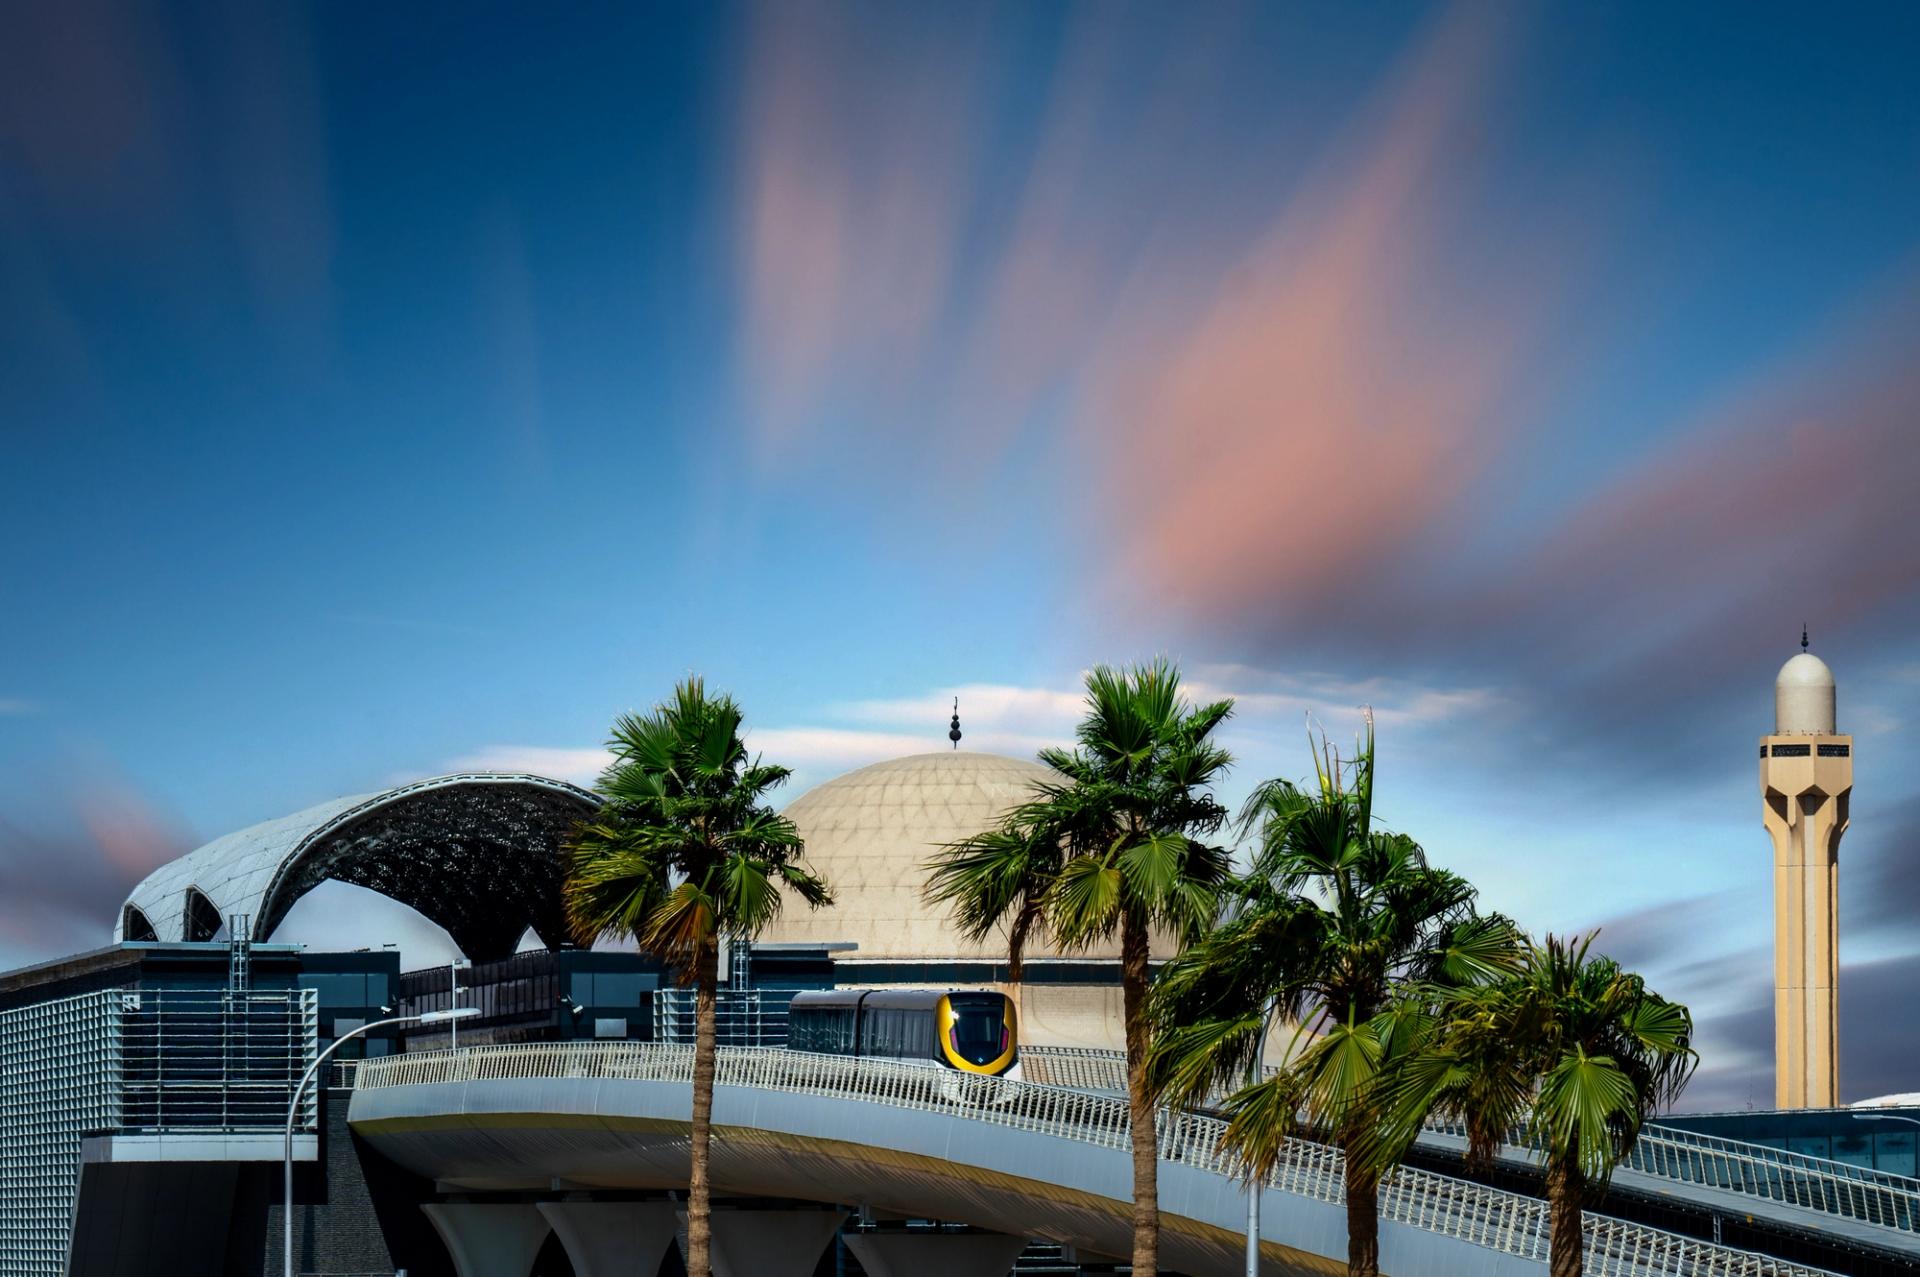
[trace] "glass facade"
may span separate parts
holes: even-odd
[[[663,977],[660,963],[645,955],[626,952],[570,949],[532,951],[460,968],[458,1001],[453,995],[453,972],[444,965],[407,972],[397,980],[401,1009],[410,1015],[462,1006],[476,1007],[480,1015],[458,1025],[460,1043],[501,1043],[602,1037],[648,1039],[656,1016],[655,998]],[[447,1044],[445,1029],[431,1027],[407,1032],[408,1050]]]
[[[1920,1134],[1920,1108],[1844,1109],[1667,1115],[1657,1119],[1661,1125],[1903,1176],[1920,1178],[1920,1163],[1916,1154],[1916,1136]]]

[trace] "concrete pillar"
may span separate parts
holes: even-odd
[[[712,1254],[715,1277],[811,1277],[821,1254],[846,1218],[846,1212],[830,1210],[731,1210],[720,1208],[712,1211]],[[679,1215],[684,1249],[684,1210]]]
[[[545,1202],[537,1206],[565,1248],[577,1277],[654,1277],[668,1247],[672,1244],[680,1225],[677,1205],[671,1201],[649,1202]]]
[[[459,1277],[529,1277],[534,1262],[551,1229],[535,1205],[522,1203],[488,1204],[462,1203],[431,1203],[421,1207],[447,1247]]]
[[[987,1233],[944,1233],[930,1232],[849,1233],[846,1242],[870,1277],[1006,1277],[1016,1258],[1026,1246],[1026,1239]]]

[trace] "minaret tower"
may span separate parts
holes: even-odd
[[[1787,660],[1776,680],[1776,731],[1760,740],[1760,778],[1764,822],[1774,850],[1776,1102],[1778,1108],[1836,1107],[1839,1103],[1837,1033],[1838,928],[1837,851],[1848,824],[1852,774],[1852,738],[1837,734],[1835,678],[1827,665],[1809,652],[1804,626],[1800,653]]]

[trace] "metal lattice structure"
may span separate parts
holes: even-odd
[[[406,904],[445,929],[470,959],[484,961],[510,955],[529,926],[552,948],[568,940],[560,898],[561,843],[579,821],[599,807],[593,794],[561,781],[531,775],[467,774],[435,778],[374,795],[341,799],[228,835],[156,870],[138,885],[123,906],[115,939],[204,940],[213,938],[225,918],[250,916],[253,939],[267,939],[297,899],[324,880],[336,880],[366,887]]]
[[[281,1131],[293,1085],[314,1055],[317,1037],[316,997],[312,990],[241,994],[203,989],[108,989],[0,1013],[0,1220],[0,1272],[10,1277],[57,1277],[64,1272],[79,1184],[82,1142],[88,1135],[132,1132]],[[295,1127],[312,1131],[317,1113],[311,1094]]]
[[[721,1086],[833,1097],[957,1116],[989,1125],[1035,1132],[1117,1151],[1130,1149],[1128,1103],[1119,1097],[895,1062],[764,1049],[720,1048],[714,1081]],[[530,1078],[600,1078],[692,1084],[693,1049],[663,1044],[570,1043],[521,1045],[419,1053],[363,1061],[355,1072],[356,1089]],[[1548,1206],[1544,1201],[1404,1166],[1391,1173],[1380,1187],[1380,1218],[1542,1263],[1548,1258]],[[1589,1213],[1585,1219],[1586,1271],[1596,1277],[1815,1277],[1825,1271]],[[1335,1204],[1345,1201],[1344,1164],[1338,1148],[1292,1139],[1265,1183],[1268,1189]],[[1158,1129],[1159,1158],[1225,1177],[1237,1170],[1221,1146],[1225,1123],[1200,1114],[1164,1111]]]
[[[80,1169],[80,1143],[85,1134],[119,1126],[120,992],[108,990],[43,1003],[0,1013],[0,1115],[0,1271],[12,1277],[56,1277],[64,1271]]]

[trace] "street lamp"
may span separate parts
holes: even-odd
[[[285,1126],[283,1202],[284,1277],[294,1277],[293,1250],[293,1133],[296,1114],[308,1083],[331,1055],[349,1040],[378,1028],[411,1023],[427,1024],[453,1021],[479,1015],[479,1008],[464,1007],[420,1014],[396,1016],[366,1024],[340,1035],[308,1065],[290,1099]]]
[[[1891,1121],[1906,1122],[1920,1127],[1920,1119],[1894,1114],[1852,1113],[1854,1120]]]

